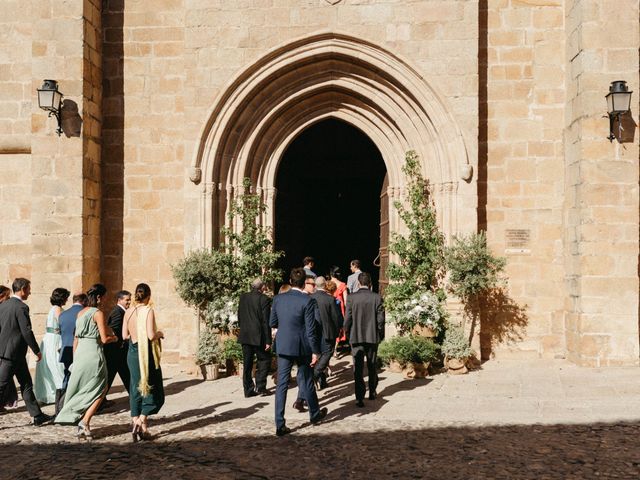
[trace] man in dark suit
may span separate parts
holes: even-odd
[[[366,357],[369,385],[369,400],[376,399],[377,394],[376,390],[378,381],[377,370],[377,353],[378,345],[384,338],[385,314],[382,299],[379,295],[371,290],[371,276],[365,272],[361,272],[358,278],[358,287],[356,292],[349,295],[347,301],[346,316],[344,328],[351,345],[351,350],[354,361],[354,372],[356,404],[359,408],[364,406],[365,385],[363,374],[364,361]]]
[[[70,367],[73,362],[73,347],[75,335],[75,327],[78,313],[87,305],[87,298],[85,294],[82,293],[73,295],[73,305],[59,315],[59,321],[61,340],[61,347],[59,360],[64,366],[64,377],[62,387],[56,394],[56,400],[55,407],[56,415],[62,408],[64,401],[64,395],[66,391],[70,375]]]
[[[343,322],[342,314],[336,300],[332,295],[325,291],[326,281],[324,277],[319,276],[315,278],[316,291],[310,295],[316,300],[318,307],[318,311],[322,334],[321,339],[321,355],[314,368],[314,379],[317,383],[320,390],[328,386],[326,378],[326,369],[332,356],[339,330],[342,326]]]
[[[43,413],[38,404],[33,391],[33,384],[26,358],[28,346],[37,357],[37,361],[41,361],[42,355],[33,333],[29,313],[29,307],[24,303],[28,298],[31,292],[30,281],[23,278],[16,278],[12,284],[13,296],[8,300],[0,304],[0,398],[4,398],[5,390],[15,375],[19,383],[24,401],[35,426],[39,426],[49,422],[54,418]]]
[[[122,330],[124,315],[131,303],[131,293],[125,290],[120,290],[116,296],[117,304],[110,313],[107,324],[113,331],[118,340],[115,342],[104,345],[104,352],[107,365],[108,377],[108,386],[107,393],[111,387],[117,373],[118,374],[127,392],[129,392],[130,384],[130,374],[127,362],[128,344],[123,341]],[[106,397],[102,404],[108,407]]]
[[[327,408],[319,408],[317,396],[313,382],[312,367],[316,364],[321,351],[316,318],[317,302],[307,294],[303,292],[306,274],[303,268],[294,268],[290,275],[291,290],[275,297],[273,303],[270,320],[270,326],[277,329],[276,337],[278,361],[278,380],[276,390],[275,415],[276,436],[283,436],[291,431],[286,425],[284,415],[288,387],[291,369],[294,363],[298,365],[297,382],[300,392],[299,397],[305,399],[308,404],[311,423],[316,424],[326,417]]]
[[[268,373],[271,362],[270,348],[271,344],[271,331],[269,325],[269,318],[271,307],[271,302],[268,296],[263,293],[264,285],[260,278],[253,280],[250,292],[244,293],[240,296],[238,310],[238,319],[239,329],[238,342],[242,345],[243,357],[243,379],[244,397],[249,397],[260,395],[264,396],[270,394],[266,387]],[[257,367],[255,385],[252,378],[254,356],[257,357]]]

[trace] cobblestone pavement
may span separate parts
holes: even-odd
[[[522,479],[640,478],[640,368],[583,369],[560,361],[523,363],[490,361],[480,370],[464,376],[437,375],[425,380],[405,380],[399,375],[382,371],[378,398],[356,409],[349,362],[344,358],[335,362],[329,388],[318,393],[322,404],[330,409],[326,422],[312,426],[305,415],[290,408],[297,389],[289,390],[287,423],[295,432],[283,438],[275,437],[273,420],[274,396],[244,399],[238,376],[206,383],[180,373],[168,372],[165,382],[168,403],[150,424],[155,440],[132,445],[129,435],[127,401],[121,386],[115,386],[114,405],[92,421],[93,443],[75,440],[74,427],[58,426],[31,427],[24,406],[13,412],[0,415],[0,479],[143,479],[147,478],[234,479],[345,478]]]

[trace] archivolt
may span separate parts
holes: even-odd
[[[462,136],[454,120],[442,102],[417,71],[393,54],[373,44],[345,35],[326,33],[302,39],[274,50],[237,76],[216,102],[204,128],[192,166],[191,180],[203,184],[202,233],[203,245],[216,244],[219,227],[224,223],[226,205],[241,185],[243,177],[249,177],[256,190],[262,194],[269,209],[263,220],[265,224],[272,225],[272,209],[275,192],[274,187],[278,163],[290,142],[307,127],[328,117],[338,118],[362,130],[378,147],[385,161],[389,178],[389,193],[392,199],[401,196],[405,182],[401,170],[406,150],[416,150],[422,159],[424,173],[434,187],[434,197],[445,233],[456,233],[455,198],[457,166],[468,161]],[[397,219],[392,215],[391,228],[397,230]]]

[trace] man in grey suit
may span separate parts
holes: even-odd
[[[355,259],[350,262],[350,267],[352,274],[348,276],[347,281],[347,287],[350,294],[357,292],[359,286],[358,279],[361,272],[361,263],[359,259]]]
[[[366,357],[369,386],[369,400],[376,399],[377,394],[376,390],[378,382],[377,369],[377,353],[378,345],[384,338],[385,315],[383,303],[381,296],[371,290],[371,276],[365,272],[361,272],[358,279],[359,286],[358,291],[348,296],[344,329],[351,345],[351,350],[354,361],[354,372],[356,404],[359,408],[365,406],[363,401],[366,389],[363,374],[364,361]]]
[[[35,426],[39,426],[50,422],[53,418],[43,413],[40,408],[33,392],[33,384],[26,358],[28,346],[37,357],[37,361],[41,360],[42,356],[37,342],[34,336],[29,315],[29,308],[25,302],[31,294],[30,280],[23,278],[16,278],[12,284],[13,296],[8,300],[0,304],[0,398],[4,398],[5,390],[15,375],[19,383],[24,401]]]
[[[315,278],[316,291],[310,295],[317,301],[320,324],[322,333],[321,340],[321,354],[319,359],[314,368],[314,379],[317,383],[320,390],[328,386],[326,378],[326,370],[334,350],[336,339],[344,320],[342,316],[340,308],[335,299],[332,295],[325,291],[326,281],[324,277],[319,276]]]

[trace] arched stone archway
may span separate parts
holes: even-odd
[[[387,169],[389,204],[403,196],[405,180],[401,170],[406,151],[415,150],[421,157],[425,177],[429,179],[443,232],[449,237],[458,232],[461,209],[466,211],[465,222],[474,221],[465,230],[475,229],[475,202],[459,202],[457,171],[469,161],[461,132],[442,100],[418,72],[405,61],[376,45],[353,37],[334,33],[324,33],[299,40],[275,49],[238,75],[219,97],[202,132],[190,174],[191,180],[203,188],[201,215],[201,244],[205,246],[217,244],[220,226],[225,222],[227,204],[241,187],[244,176],[249,178],[268,206],[262,224],[273,226],[275,180],[278,164],[288,145],[306,128],[327,118],[335,118],[348,123],[365,133],[375,144],[381,153]],[[396,211],[389,211],[389,226],[392,232],[401,230]]]

